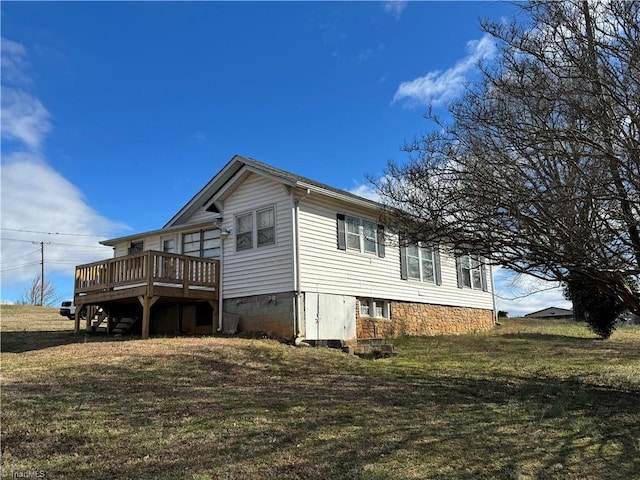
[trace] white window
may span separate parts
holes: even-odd
[[[363,316],[370,316],[371,310],[371,300],[369,299],[361,299],[360,302],[360,315]]]
[[[202,249],[201,256],[204,258],[208,258],[215,257],[219,256],[220,243],[219,234],[219,230],[207,230],[203,231],[202,238]]]
[[[363,248],[364,252],[368,253],[377,254],[377,231],[375,223],[363,220],[362,223],[362,234]]]
[[[276,244],[275,219],[275,207],[269,207],[241,214],[236,216],[236,251],[253,249],[255,246],[259,247]]]
[[[360,316],[363,317],[378,318],[382,318],[386,319],[390,318],[390,303],[387,301],[379,299],[362,298],[359,299],[360,309]]]
[[[143,252],[144,248],[144,244],[142,240],[138,242],[132,242],[128,250],[128,254],[131,255]]]
[[[458,285],[461,288],[468,288],[482,290],[487,290],[485,267],[478,256],[466,254],[456,258],[457,263]]]
[[[401,277],[404,279],[411,279],[429,283],[441,284],[441,280],[439,250],[437,248],[418,245],[410,245],[405,247],[401,247]]]
[[[256,211],[257,225],[257,243],[258,247],[275,243],[275,209],[271,206],[270,208]]]
[[[209,230],[203,230],[187,233],[183,235],[182,252],[185,255],[206,258],[216,257],[219,256],[220,245],[219,232],[216,228]],[[165,243],[163,241],[163,248],[165,247]]]
[[[359,252],[372,254],[381,257],[385,257],[384,240],[384,228],[374,222],[355,217],[338,214],[337,219],[338,224],[337,228],[338,232],[338,249],[343,250],[351,250]]]
[[[176,243],[175,238],[168,238],[162,240],[162,251],[168,253],[176,253]]]
[[[253,212],[236,216],[236,249],[240,250],[253,249]]]
[[[350,217],[346,217],[346,228],[347,248],[350,249],[360,251],[360,221],[358,218]]]

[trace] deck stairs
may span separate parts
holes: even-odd
[[[118,319],[118,321],[112,330],[112,334],[124,334],[129,332],[139,319],[136,317],[123,317]]]
[[[107,312],[100,308],[95,311],[94,315],[91,320],[91,329],[95,332],[98,328],[108,316]]]

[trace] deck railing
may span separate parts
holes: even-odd
[[[75,290],[75,295],[123,289],[138,286],[165,286],[182,288],[186,291],[196,289],[218,291],[219,275],[219,261],[214,259],[201,258],[149,250],[135,254],[82,265],[76,267]]]

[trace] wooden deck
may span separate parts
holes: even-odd
[[[138,300],[143,307],[142,328],[142,338],[148,337],[150,313],[151,308],[159,299],[174,299],[178,301],[206,301],[210,303],[216,316],[219,297],[219,260],[202,258],[155,251],[145,251],[140,253],[77,266],[75,278],[74,303],[78,313],[85,306],[104,306],[112,303]],[[75,328],[79,332],[80,324],[80,315],[76,315]],[[87,327],[91,325],[87,319]]]

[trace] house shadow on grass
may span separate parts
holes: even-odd
[[[90,333],[83,331],[76,333],[71,330],[51,330],[49,331],[42,330],[38,331],[16,331],[2,332],[0,339],[0,351],[4,353],[21,353],[77,343],[114,342],[128,340],[133,337],[127,336],[117,337],[100,333]]]

